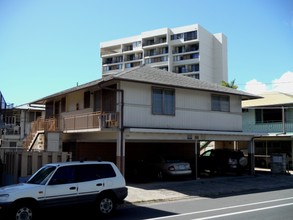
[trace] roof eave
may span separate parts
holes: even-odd
[[[197,88],[180,86],[176,85],[173,85],[161,83],[150,82],[138,80],[124,78],[114,77],[116,80],[130,82],[146,84],[156,85],[168,87],[185,89],[196,90],[209,92],[213,92],[223,94],[228,94],[241,96],[242,100],[248,100],[261,98],[263,97],[255,95],[251,94],[248,94],[248,93],[244,95],[244,94],[235,93],[231,92],[219,91],[218,90]]]

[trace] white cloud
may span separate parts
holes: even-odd
[[[266,83],[260,82],[255,79],[248,81],[245,86],[245,91],[250,93],[259,95],[260,94],[270,91],[276,91],[291,94],[293,95],[293,72],[289,71],[285,73],[279,78],[274,80],[270,83]]]
[[[272,87],[274,91],[277,91],[285,93],[293,94],[293,72],[287,71],[289,72],[284,73],[279,79],[276,79],[272,81]]]
[[[263,83],[258,81],[255,79],[248,81],[245,86],[245,91],[249,93],[256,94],[260,94],[264,93],[268,91],[268,89],[267,85]]]

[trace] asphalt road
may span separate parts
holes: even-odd
[[[162,202],[147,203],[132,205],[125,205],[118,208],[114,215],[107,217],[96,217],[92,209],[88,207],[78,208],[64,208],[47,212],[47,210],[42,212],[41,219],[71,219],[98,220],[205,220],[209,219],[226,220],[245,220],[249,219],[254,220],[275,220],[280,219],[285,220],[289,220],[293,219],[293,189],[284,189],[282,190],[278,190],[263,192],[215,197],[194,197],[189,199],[185,199]]]
[[[41,214],[41,219],[76,219],[81,218],[87,220],[101,219],[120,220],[134,220],[151,219],[155,220],[168,219],[191,219],[246,219],[270,219],[274,220],[279,219],[293,219],[293,187],[291,175],[281,176],[262,175],[237,177],[221,177],[214,179],[206,179],[185,181],[163,182],[135,185],[129,188],[129,195],[125,204],[119,206],[116,212],[112,216],[105,218],[95,216],[94,210],[88,207],[75,207],[59,208],[55,210],[43,210]]]
[[[272,220],[281,219],[293,219],[293,189],[287,189],[285,190],[279,190],[259,193],[255,193],[222,197],[216,198],[201,197],[183,200],[168,202],[146,204],[139,206],[126,207],[118,209],[115,215],[107,219],[116,220],[137,220],[144,219],[161,220],[166,219],[173,220],[199,219],[203,220],[208,219],[231,219],[235,220],[260,219]]]

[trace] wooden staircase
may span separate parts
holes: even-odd
[[[30,133],[27,135],[23,142],[23,147],[28,150],[30,151],[34,145],[35,142],[38,138],[40,134],[43,134],[48,131],[56,131],[57,129],[57,119],[55,118],[43,119],[45,118],[38,118],[36,121],[32,122],[31,127]],[[44,145],[44,141],[43,139],[43,143]]]

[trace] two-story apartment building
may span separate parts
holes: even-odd
[[[13,122],[13,118],[11,118],[11,109],[13,108],[13,104],[9,104],[6,102],[4,97],[1,91],[0,92],[0,147],[2,147],[3,143],[3,136],[5,132],[6,134],[6,129],[8,129],[10,128],[9,124],[10,124],[12,120]]]
[[[228,77],[227,58],[227,38],[223,33],[212,34],[198,24],[173,28],[165,28],[143,32],[139,35],[100,43],[100,55],[102,59],[102,75],[105,76],[143,65],[157,68],[184,75],[202,80],[219,84],[222,80],[227,81]]]
[[[293,128],[293,95],[277,92],[269,92],[261,95],[264,98],[244,101],[242,102],[243,112],[243,131],[248,132],[253,132],[262,133],[260,137],[255,137],[255,156],[256,166],[270,168],[271,158],[271,154],[276,153],[285,153],[288,157],[288,168],[292,169],[293,141],[292,142]]]
[[[143,66],[124,71],[115,75],[111,75],[37,100],[33,103],[46,105],[45,124],[53,123],[55,126],[44,126],[52,129],[44,134],[47,145],[45,149],[59,142],[60,150],[72,152],[72,159],[95,159],[99,158],[116,162],[120,169],[124,172],[126,160],[138,159],[150,153],[156,153],[173,155],[190,160],[194,159],[198,153],[198,141],[221,141],[224,145],[236,141],[243,141],[250,142],[253,135],[242,131],[242,115],[241,100],[257,98],[257,96],[233,89],[187,77],[148,66]]]
[[[5,114],[3,114],[2,121],[2,125],[0,137],[1,141],[1,149],[23,149],[23,141],[26,136],[30,133],[32,124],[31,123],[36,120],[44,114],[45,110],[44,106],[37,105],[33,105],[25,104],[23,105],[9,108],[5,110]],[[36,148],[43,149],[43,143],[41,135],[38,140],[34,143],[39,146]]]

